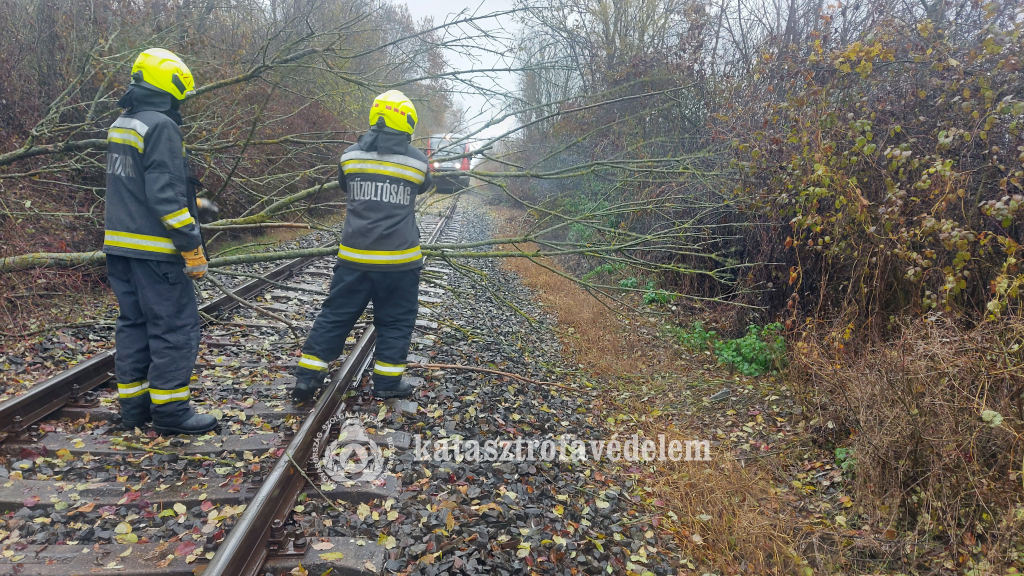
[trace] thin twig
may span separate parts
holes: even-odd
[[[229,290],[219,281],[215,279],[212,274],[207,273],[204,277],[220,289],[227,296],[241,305],[254,311],[259,314],[267,316],[287,326],[297,338],[298,336],[297,329],[292,323],[283,317],[246,301]]]

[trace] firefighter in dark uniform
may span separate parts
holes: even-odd
[[[374,302],[374,324],[378,332],[372,380],[374,395],[379,398],[405,397],[413,394],[413,387],[402,379],[418,309],[418,286],[422,258],[414,209],[416,196],[433,187],[426,156],[410,144],[417,118],[413,103],[399,91],[391,90],[377,97],[371,108],[369,118],[370,130],[342,154],[339,175],[341,189],[347,193],[346,218],[329,294],[301,351],[293,397],[298,402],[311,398],[324,381],[329,363],[341,354],[348,334],[370,301]]]
[[[107,256],[108,278],[120,306],[116,327],[116,376],[123,426],[133,428],[152,420],[154,429],[162,433],[201,434],[216,428],[215,417],[196,413],[190,404],[190,383],[200,338],[199,316],[192,280],[202,277],[207,268],[198,219],[200,213],[186,160],[181,131],[180,102],[194,91],[194,81],[188,68],[174,53],[161,49],[149,49],[140,54],[133,66],[130,87],[117,104],[126,111],[109,127],[108,140],[104,252]]]

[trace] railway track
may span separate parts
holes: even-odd
[[[112,376],[115,350],[103,352],[0,405],[0,435],[9,466],[0,470],[0,510],[11,510],[0,532],[0,574],[67,575],[110,571],[139,576],[201,574],[226,576],[288,573],[301,564],[315,574],[373,574],[383,569],[386,548],[377,543],[321,535],[331,522],[322,515],[303,515],[303,493],[315,490],[325,499],[358,502],[387,498],[401,488],[397,477],[385,474],[371,482],[347,482],[320,488],[313,465],[323,455],[325,432],[336,435],[343,424],[337,416],[346,412],[372,413],[382,406],[361,387],[377,335],[368,315],[358,323],[341,362],[315,406],[294,406],[289,399],[298,342],[278,327],[270,327],[251,310],[225,296],[209,301],[199,309],[210,317],[238,316],[229,323],[207,324],[191,390],[197,410],[220,416],[221,432],[197,437],[162,437],[151,431],[122,431],[116,428],[116,391],[107,386]],[[333,257],[295,259],[231,290],[240,296],[308,328],[330,282]],[[457,241],[456,200],[449,200],[439,213],[421,215],[420,226],[425,243]],[[424,337],[438,325],[428,316],[442,289],[421,285],[421,306],[414,341],[421,347],[432,343]],[[408,449],[410,437],[402,432],[371,429],[369,439],[395,450]],[[427,263],[423,276],[442,282],[447,270]],[[387,401],[384,410],[416,410],[414,401]],[[413,352],[409,361],[426,360]]]

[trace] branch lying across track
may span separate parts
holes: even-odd
[[[267,223],[249,224],[230,224],[220,225],[212,224],[203,226],[203,231],[215,231],[242,230],[271,228],[289,228],[308,229],[312,228],[309,224],[293,222],[265,222]]]
[[[291,330],[293,334],[298,335],[296,328],[293,323],[281,316],[246,301],[235,294],[227,288],[211,274],[207,274],[205,278],[219,289],[230,298],[242,306],[252,310],[258,314],[266,316],[278,321],[285,325]]]
[[[581,390],[564,385],[552,382],[535,380],[527,377],[512,373],[486,368],[461,365],[421,363],[409,363],[406,368],[437,369],[444,369],[470,371],[486,373],[504,376],[530,383],[538,385],[551,386],[575,392],[582,392]]]

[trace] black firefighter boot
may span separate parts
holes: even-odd
[[[379,399],[404,398],[413,395],[415,389],[413,385],[401,377],[385,377],[377,376],[371,379],[373,390],[373,395]]]
[[[307,369],[303,367],[298,367],[295,372],[296,382],[292,394],[293,401],[300,403],[310,399],[315,395],[316,391],[323,386],[326,371],[316,371]]]
[[[186,419],[176,424],[171,425],[154,422],[153,427],[156,431],[162,434],[182,434],[195,435],[207,433],[215,429],[218,425],[218,420],[214,416],[207,414],[199,414],[190,409]]]

